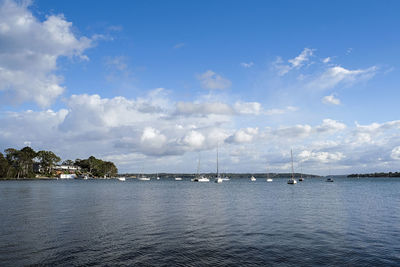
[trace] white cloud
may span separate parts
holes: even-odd
[[[235,111],[239,114],[245,114],[258,115],[262,111],[262,107],[260,103],[256,102],[236,102],[234,105],[234,107]]]
[[[391,152],[391,158],[396,160],[400,160],[400,146],[396,146],[398,147],[393,148]]]
[[[255,64],[252,62],[247,62],[249,63],[243,62],[239,64],[241,65],[241,66],[245,68],[250,68]]]
[[[293,59],[288,60],[289,63],[291,63],[293,68],[299,68],[304,65],[304,62],[309,61],[309,59],[313,54],[314,49],[304,48],[304,50],[298,56]]]
[[[330,68],[329,68],[324,72],[320,75],[311,81],[307,86],[310,88],[322,90],[334,88],[340,84],[347,86],[361,81],[365,81],[371,78],[376,74],[377,68],[375,66],[365,69],[352,70],[346,69],[340,66],[335,66]]]
[[[322,98],[322,103],[327,104],[340,105],[341,102],[340,99],[336,98],[333,94],[326,96]]]
[[[203,88],[212,90],[219,89],[225,89],[230,87],[231,85],[231,81],[217,74],[211,70],[208,70],[202,74],[197,76],[197,77],[201,82]]]
[[[321,125],[316,127],[316,131],[319,132],[333,132],[340,131],[346,129],[346,125],[344,124],[331,119],[324,119],[322,124]]]
[[[309,136],[313,128],[309,125],[296,125],[294,126],[284,127],[280,127],[277,129],[273,131],[273,134],[281,138],[291,138],[289,139],[298,138],[304,138]]]
[[[247,128],[241,129],[237,131],[232,135],[229,137],[228,137],[226,141],[229,143],[247,143],[252,142],[254,137],[258,134],[258,128],[252,128],[251,127]]]
[[[27,101],[32,101],[43,107],[50,105],[57,97],[63,93],[64,89],[62,85],[62,77],[55,74],[57,67],[57,59],[64,56],[68,57],[75,56],[85,60],[89,59],[82,53],[92,45],[92,41],[86,37],[77,37],[72,30],[72,23],[67,21],[62,15],[50,15],[44,21],[40,21],[28,10],[30,1],[19,4],[13,1],[1,1],[0,6],[0,92],[3,91],[4,98],[15,103],[19,103]]]
[[[165,144],[167,140],[166,136],[160,133],[160,131],[151,127],[146,127],[143,131],[143,132],[140,139],[142,147],[148,154],[150,150],[151,151],[157,153],[155,154],[161,154],[160,151],[164,149]],[[160,152],[158,153],[156,152],[158,151]]]
[[[322,58],[322,62],[326,64],[330,62],[331,61],[331,57],[327,57],[323,59]]]
[[[232,115],[234,114],[234,110],[227,104],[219,102],[204,103],[182,102],[178,102],[176,105],[178,115],[179,114],[193,114],[204,115],[213,114]]]
[[[305,63],[309,61],[310,57],[313,56],[314,49],[306,48],[304,48],[302,52],[296,57],[292,59],[289,59],[288,62],[290,64],[283,63],[285,62],[281,59],[283,58],[278,57],[274,64],[275,68],[278,70],[278,74],[281,76],[285,75],[287,73],[293,69],[300,69]]]
[[[205,140],[205,139],[204,135],[197,131],[191,130],[185,137],[184,135],[183,141],[185,144],[192,148],[200,148],[203,144]]]
[[[309,161],[310,162],[331,163],[339,161],[345,158],[344,154],[340,152],[328,153],[330,152],[320,151],[316,152],[307,150],[305,150],[298,154],[301,162]]]

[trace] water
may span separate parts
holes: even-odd
[[[53,266],[104,265],[173,266],[253,266],[268,265],[291,266],[319,265],[330,266],[344,265],[359,266],[400,266],[400,179],[335,179],[335,183],[327,183],[322,179],[308,179],[295,185],[287,185],[285,179],[276,179],[271,184],[262,179],[252,182],[245,179],[221,183],[194,183],[187,181],[135,181],[120,182],[111,180],[35,181],[0,181],[0,266],[43,265]]]

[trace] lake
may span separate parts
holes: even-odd
[[[230,180],[221,184],[166,180],[138,181],[134,179],[123,182],[111,180],[0,181],[0,266],[42,265],[55,266],[137,265],[142,266],[253,266],[267,265],[290,266],[320,265],[329,266],[345,265],[350,266],[400,266],[400,178],[366,178],[358,179],[336,178],[334,183],[328,183],[323,179],[313,178],[294,185],[286,185],[286,179],[275,179],[271,184],[262,179],[252,182],[247,179]]]

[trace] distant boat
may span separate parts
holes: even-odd
[[[288,181],[287,183],[290,184],[297,184],[297,182],[294,177],[294,171],[293,164],[293,160],[292,149],[291,151],[291,164],[292,172],[292,176]]]
[[[209,182],[210,180],[209,178],[202,176],[198,176],[194,178],[190,181],[197,182]]]
[[[267,169],[267,177],[266,181],[268,182],[272,182],[273,180],[273,179],[269,177],[268,167]]]
[[[300,163],[300,176],[299,181],[304,181],[304,179],[302,175],[302,170],[301,161]]]
[[[200,155],[199,157],[197,171],[197,173],[195,177],[196,178],[191,179],[192,182],[209,182],[210,180],[206,177],[199,175],[200,165]]]
[[[183,179],[180,177],[175,177],[176,182],[177,181],[181,181]]]
[[[252,182],[257,180],[256,179],[254,176],[251,176],[250,178],[250,182],[251,180]]]
[[[227,176],[226,176],[222,178],[221,177],[222,181],[230,181],[230,178]]]
[[[160,180],[160,176],[159,178],[158,174],[157,172],[156,179],[159,180]]]
[[[126,181],[126,178],[124,177],[118,177],[117,179],[120,181]]]
[[[143,175],[141,177],[140,175],[137,179],[141,181],[150,181],[150,177],[147,177]]]
[[[218,144],[217,146],[217,156],[216,160],[217,164],[216,168],[217,166],[216,173],[216,178],[214,182],[217,183],[222,183],[223,181],[219,174],[219,166],[218,153],[219,155],[218,150]]]
[[[329,177],[326,179],[326,182],[334,182],[333,178]]]

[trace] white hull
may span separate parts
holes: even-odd
[[[120,181],[126,181],[126,178],[124,177],[123,177],[116,178]]]
[[[176,177],[175,180],[178,181],[182,181],[182,178],[180,177]]]
[[[191,180],[194,182],[209,182],[210,180],[208,178],[204,177],[198,177],[200,178],[195,178]]]
[[[272,180],[274,179],[269,178],[265,181],[270,182],[274,181]]]
[[[223,181],[223,179],[221,178],[216,178],[215,181],[215,183],[222,183]]]
[[[143,181],[150,181],[150,178],[148,177],[139,177],[138,180]]]
[[[256,181],[256,179],[253,175],[250,179],[252,182],[255,181]]]

